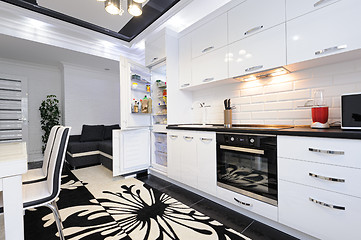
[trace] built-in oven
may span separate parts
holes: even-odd
[[[278,198],[277,191],[277,140],[276,136],[272,135],[244,134],[238,133],[217,133],[216,139],[217,143],[217,184],[218,186],[276,206]]]

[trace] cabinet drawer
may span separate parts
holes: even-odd
[[[246,1],[240,4],[228,12],[228,42],[231,43],[241,39],[257,33],[274,26],[279,24],[285,22],[285,0],[253,0],[251,1]]]
[[[303,1],[297,0],[286,0],[286,16],[287,20],[290,20],[297,17],[305,14],[319,9],[327,6],[336,2],[341,1],[339,0],[301,0]]]
[[[327,191],[298,184],[286,182],[281,180],[279,183],[279,222],[286,225],[321,239],[333,240],[346,239],[360,239],[359,230],[361,220],[360,211],[361,199]],[[345,208],[344,210],[331,208],[331,205]],[[318,203],[312,202],[310,198],[320,202]],[[319,204],[322,203],[329,204],[329,207]]]
[[[229,45],[229,76],[233,77],[252,73],[285,65],[286,63],[286,54],[285,31],[285,23],[272,28],[247,38],[241,40]]]
[[[196,58],[192,60],[192,85],[197,85],[204,84],[227,78],[228,76],[228,65],[225,59],[227,55],[227,46],[217,50]]]
[[[278,155],[279,157],[303,160],[307,161],[333,165],[357,168],[361,168],[361,162],[360,158],[361,152],[361,140],[337,139],[325,138],[303,137],[278,136]]]
[[[361,188],[358,186],[361,182],[361,170],[359,169],[342,167],[302,161],[282,158],[278,158],[278,167],[279,179],[307,185],[319,188],[344,194],[350,195],[361,198]]]
[[[287,22],[287,64],[295,63],[327,56],[353,50],[360,48],[361,32],[357,30],[361,28],[361,18],[359,11],[361,5],[360,1],[352,0],[344,0],[305,15]]]
[[[257,200],[248,197],[241,194],[236,193],[220,187],[217,187],[217,197],[223,200],[231,203],[237,206],[265,217],[273,220],[276,221],[278,220],[278,212],[277,207]]]
[[[207,23],[195,30],[191,33],[192,37],[192,57],[194,58],[201,55],[211,52],[217,49],[226,45],[227,43],[227,14],[225,13]]]

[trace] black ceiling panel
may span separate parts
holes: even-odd
[[[38,5],[37,0],[0,0],[1,1],[5,2],[21,7],[67,22],[113,37],[129,42],[132,40],[171,8],[181,0],[150,0],[143,8],[143,14],[137,17],[133,17],[119,32],[116,32],[111,30],[79,19],[44,7]],[[91,1],[97,1],[95,0],[88,0]]]

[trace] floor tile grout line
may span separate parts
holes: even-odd
[[[188,206],[191,207],[199,203],[205,199],[203,198],[198,201]]]
[[[241,233],[242,234],[254,223],[254,219]]]

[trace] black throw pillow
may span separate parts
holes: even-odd
[[[120,129],[120,128],[119,124],[114,125],[106,126],[105,127],[104,136],[104,140],[112,140],[112,130],[115,129]]]
[[[104,132],[104,125],[83,125],[80,140],[82,142],[95,141],[99,141],[103,140]]]

